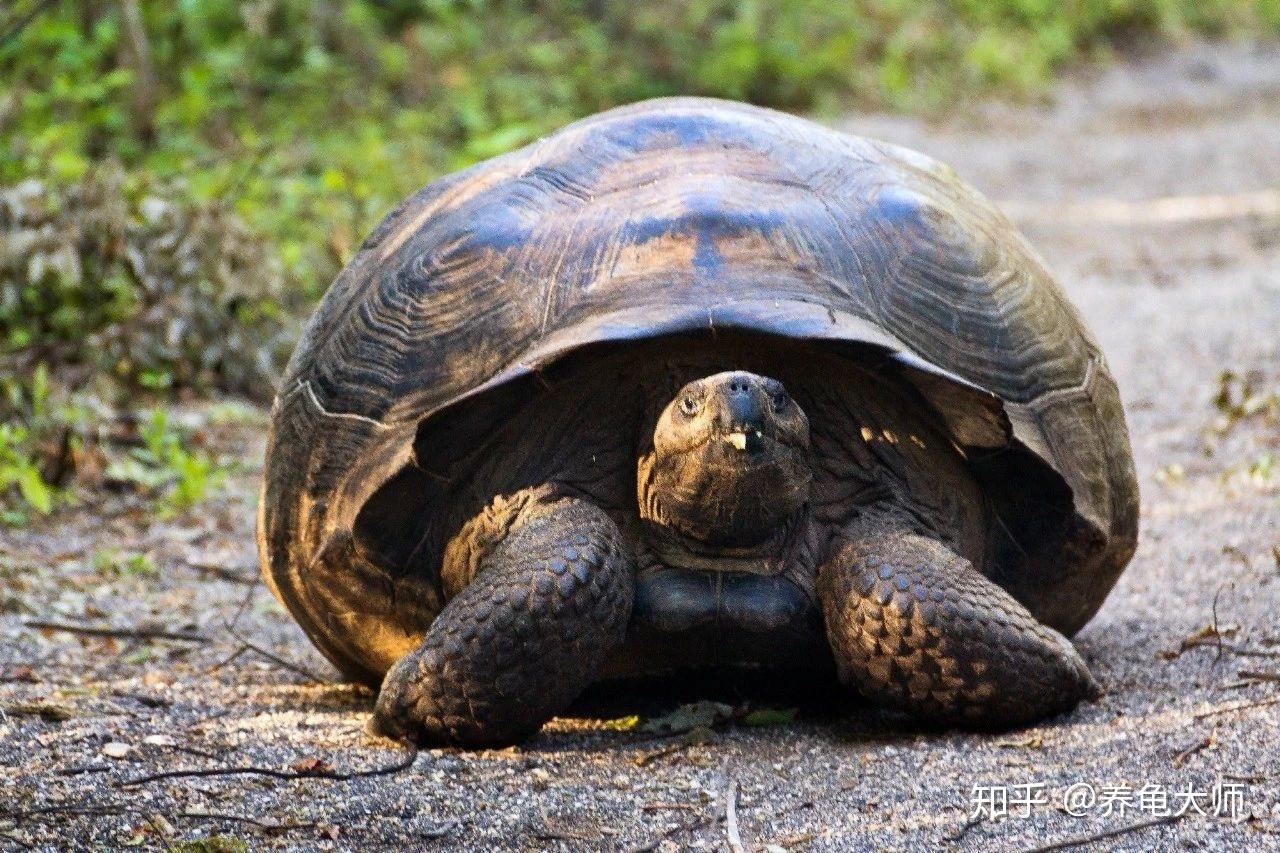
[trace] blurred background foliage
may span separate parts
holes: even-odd
[[[110,406],[143,393],[161,399],[219,389],[266,401],[304,315],[375,223],[396,202],[438,175],[520,145],[574,119],[620,103],[661,95],[704,94],[819,114],[860,107],[932,111],[989,94],[1032,96],[1065,66],[1146,42],[1280,33],[1280,0],[699,0],[634,3],[600,0],[12,0],[0,7],[0,369],[11,388],[0,401],[0,486],[40,510],[51,504],[35,481],[54,484],[73,447],[51,412],[64,410],[83,420],[85,389]],[[49,463],[48,446],[60,448],[62,463]]]

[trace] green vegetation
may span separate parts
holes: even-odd
[[[161,518],[193,507],[222,483],[225,471],[201,445],[194,430],[174,422],[162,405],[140,413],[106,407],[98,396],[84,391],[74,393],[52,382],[48,368],[41,362],[26,377],[0,376],[0,506],[0,524],[14,526],[26,524],[34,515],[47,515],[58,506],[77,502],[76,486],[107,486],[145,498]],[[141,571],[144,565],[134,560],[120,564],[130,571]]]
[[[978,94],[1034,94],[1062,67],[1136,41],[1280,32],[1280,0],[854,0],[688,0],[637,4],[603,0],[225,0],[13,0],[0,11],[0,374],[24,377],[0,409],[0,494],[42,513],[59,501],[60,473],[40,468],[48,441],[83,442],[87,433],[31,411],[32,376],[42,363],[73,393],[92,385],[98,398],[118,406],[122,392],[166,398],[215,389],[266,400],[304,314],[379,218],[397,201],[440,174],[529,141],[571,120],[622,102],[669,94],[704,94],[826,114],[852,105],[932,110]],[[203,473],[191,468],[169,487],[179,503],[200,498]],[[136,464],[176,470],[192,463],[172,458]]]
[[[79,427],[89,419],[84,409],[54,395],[51,389],[48,368],[40,363],[28,376],[0,376],[0,448],[0,520],[7,524],[23,524],[31,511],[41,514],[49,514],[57,503],[65,501],[66,495],[61,488],[68,479],[71,462],[85,447]],[[1,500],[7,495],[10,501]]]
[[[137,553],[126,555],[115,549],[109,549],[95,553],[93,557],[93,568],[100,574],[113,577],[151,577],[158,574],[158,569],[148,554]]]
[[[174,427],[164,409],[156,408],[147,415],[139,431],[141,446],[131,448],[127,454],[112,461],[106,471],[106,476],[113,481],[133,485],[156,497],[162,515],[188,508],[202,500],[220,476],[208,454],[186,449],[190,437]]]

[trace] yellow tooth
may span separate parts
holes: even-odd
[[[737,449],[741,451],[746,449],[747,437],[744,432],[733,432],[725,436],[725,440]]]

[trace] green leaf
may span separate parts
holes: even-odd
[[[48,515],[53,509],[54,491],[43,480],[38,469],[33,465],[28,465],[20,470],[17,481],[18,488],[25,501],[34,509],[42,515]]]
[[[793,722],[797,714],[797,708],[762,708],[750,712],[743,717],[742,722],[748,726],[768,726],[783,725]]]
[[[726,703],[704,700],[681,706],[668,714],[647,720],[641,727],[642,731],[653,733],[683,733],[699,728],[709,729],[728,722],[733,718],[734,708]]]
[[[640,725],[641,719],[638,715],[631,715],[604,721],[602,727],[607,730],[614,731],[631,731],[636,729]]]

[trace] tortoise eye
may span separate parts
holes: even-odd
[[[699,402],[693,396],[684,396],[681,400],[679,405],[681,412],[687,416],[692,416],[697,414],[701,407]]]

